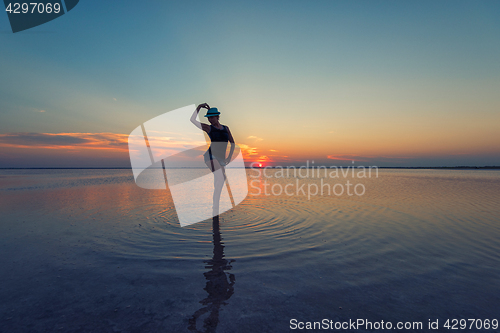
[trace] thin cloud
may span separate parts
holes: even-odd
[[[267,155],[263,155],[258,147],[255,147],[255,143],[256,144],[264,139],[262,138],[251,135],[246,138],[252,141],[252,146],[245,144],[239,144],[240,147],[242,151],[243,155],[247,160],[251,160],[261,162],[270,162],[271,160]]]
[[[410,159],[412,159],[415,157],[401,156],[392,157],[380,156],[370,156],[348,155],[328,155],[327,158],[329,159],[343,161],[367,162],[371,162],[375,160],[379,161],[380,162],[399,162]]]
[[[271,161],[269,157],[260,153],[258,148],[256,147],[252,147],[248,145],[244,144],[238,144],[240,148],[245,159],[253,161],[262,162],[269,162]]]
[[[328,159],[344,161],[348,161],[365,162],[369,160],[365,157],[363,157],[355,155],[328,155],[327,157]]]
[[[251,139],[257,141],[262,141],[263,139],[264,138],[260,138],[256,136],[248,136],[247,139]]]
[[[238,144],[244,156],[253,156],[258,155],[258,148],[256,147],[252,147],[248,145],[244,144]]]
[[[0,147],[29,148],[62,149],[110,149],[127,150],[128,146],[127,141],[128,135],[111,133],[8,133],[6,134],[0,134]]]
[[[290,161],[289,156],[277,154],[278,150],[272,149],[265,150],[270,153],[263,152],[259,147],[252,146],[245,144],[238,144],[240,147],[244,157],[248,163],[253,162],[257,162],[269,164]]]

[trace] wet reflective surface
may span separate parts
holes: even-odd
[[[363,183],[366,189],[364,196],[306,195],[254,195],[266,180],[274,188],[296,182],[295,178],[258,178],[248,197],[234,209],[221,215],[216,227],[212,219],[181,228],[167,190],[145,190],[135,186],[131,170],[0,170],[0,246],[2,254],[0,280],[0,331],[11,332],[93,331],[106,332],[287,332],[292,318],[304,321],[319,321],[325,318],[337,321],[361,318],[374,321],[420,321],[468,318],[492,319],[498,317],[500,265],[500,172],[484,170],[379,170],[379,178],[349,179],[354,183]],[[320,178],[300,179],[305,184],[320,183]],[[323,179],[331,183],[345,183],[346,179]]]
[[[213,255],[212,259],[204,261],[206,264],[205,268],[210,270],[204,273],[207,282],[204,289],[209,295],[199,302],[204,306],[201,309],[197,310],[189,321],[189,330],[199,332],[215,332],[219,321],[219,313],[222,305],[227,305],[227,302],[234,292],[235,274],[225,273],[232,268],[231,263],[235,260],[228,260],[224,258],[224,247],[220,231],[220,226],[219,217],[215,216],[212,223],[213,235]],[[197,322],[208,312],[208,316],[203,321],[203,330],[199,330]]]

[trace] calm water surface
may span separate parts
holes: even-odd
[[[489,170],[379,170],[378,177],[361,178],[322,179],[329,184],[344,183],[363,184],[365,195],[327,195],[264,195],[264,181],[268,182],[268,190],[295,184],[298,178],[248,178],[255,181],[248,197],[236,208],[221,215],[218,224],[208,220],[183,228],[179,224],[168,190],[144,190],[136,186],[130,170],[0,170],[0,266],[0,332],[289,332],[291,319],[314,321],[327,319],[339,322],[361,319],[377,322],[422,322],[426,331],[428,321],[438,319],[441,326],[448,319],[500,319],[500,172]],[[298,179],[303,184],[320,184],[321,178]],[[372,331],[362,327],[355,332]]]

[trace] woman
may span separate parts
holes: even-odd
[[[231,133],[228,127],[221,124],[220,125],[219,118],[220,113],[217,108],[210,108],[206,102],[197,107],[191,118],[191,122],[196,126],[206,132],[210,138],[212,144],[204,155],[205,163],[210,170],[214,173],[214,193],[213,200],[214,204],[213,209],[214,216],[218,215],[219,200],[223,185],[226,179],[224,167],[230,162],[235,148],[235,143]],[[201,123],[196,119],[201,108],[206,108],[207,110],[205,117],[207,117],[211,125]],[[231,143],[230,153],[226,159],[227,142]],[[220,169],[222,172],[214,172]]]

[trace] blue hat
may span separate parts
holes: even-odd
[[[204,116],[206,117],[210,117],[220,115],[220,113],[217,108],[211,108],[206,112],[208,113]]]

